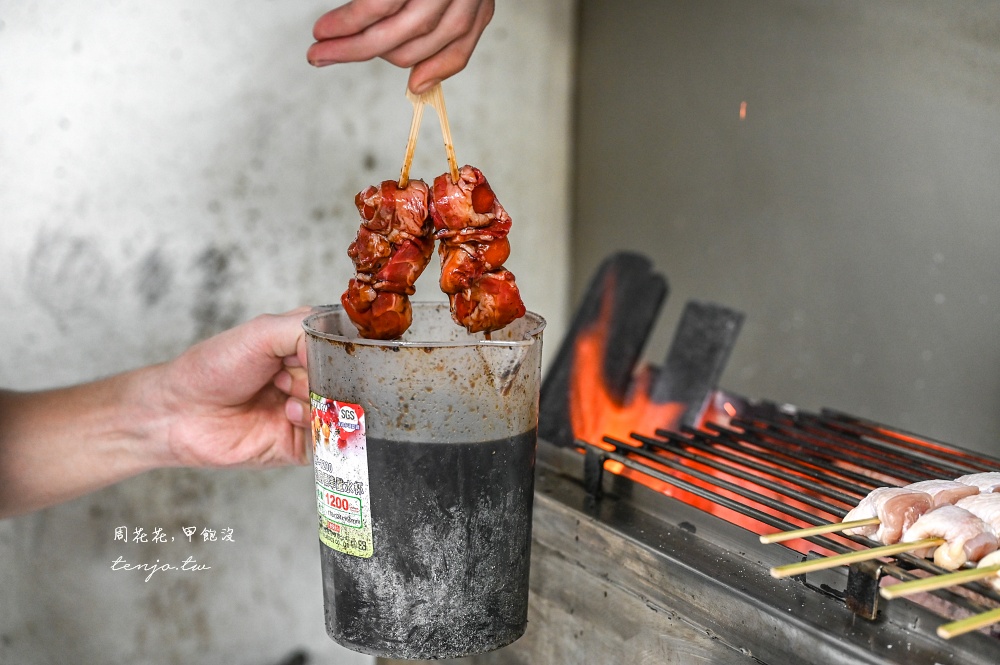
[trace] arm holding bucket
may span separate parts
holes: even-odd
[[[301,323],[309,308],[303,308],[279,315],[263,315],[195,345],[174,360],[77,386],[37,392],[0,391],[0,517],[15,515],[67,501],[155,468],[184,466],[195,467],[274,466],[305,463],[308,458],[308,394],[304,339]]]

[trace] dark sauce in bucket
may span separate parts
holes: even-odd
[[[395,658],[451,658],[489,651],[509,644],[521,636],[526,628],[536,430],[510,438],[482,443],[414,443],[367,438],[373,533],[373,555],[366,559],[344,554],[321,544],[327,631],[335,641],[360,652]]]

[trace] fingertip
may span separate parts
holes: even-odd
[[[411,82],[410,87],[411,92],[417,95],[420,95],[427,92],[437,85],[441,83],[441,79],[437,78],[433,78],[419,82]]]
[[[293,378],[289,372],[282,370],[275,377],[273,383],[278,389],[287,394],[291,392],[293,382]]]
[[[430,57],[416,65],[411,72],[409,82],[411,91],[418,95],[426,92],[442,81],[464,70],[468,64],[483,32],[492,19],[494,11],[494,3],[489,1],[481,4],[473,22],[472,28],[461,37],[455,40]]]
[[[303,402],[295,398],[291,397],[286,400],[285,409],[285,414],[288,420],[294,425],[300,427],[306,427],[308,424],[306,416],[307,411],[306,406]]]
[[[297,342],[295,356],[298,366],[305,368],[308,368],[307,350],[307,341],[304,332]]]
[[[315,67],[323,67],[336,63],[328,57],[324,56],[321,52],[321,43],[315,43],[307,50],[306,57],[309,64]]]

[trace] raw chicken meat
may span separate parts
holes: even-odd
[[[929,538],[944,538],[947,542],[933,550],[934,563],[947,570],[955,570],[969,561],[979,561],[982,557],[998,549],[998,539],[991,526],[967,510],[958,506],[946,505],[923,514],[911,527],[905,529],[900,542],[915,542]],[[916,556],[930,556],[931,550],[918,550],[913,552]]]
[[[976,486],[956,481],[935,479],[913,483],[905,487],[909,489],[926,492],[932,496],[934,508],[954,504],[961,499],[978,494],[980,490]]]
[[[988,493],[1000,491],[1000,472],[987,472],[983,473],[969,474],[955,479],[958,482],[971,485],[978,487],[981,493]]]
[[[843,522],[877,517],[881,520],[878,526],[857,527],[845,530],[845,534],[866,536],[886,544],[897,543],[903,532],[917,521],[919,517],[931,509],[933,505],[933,499],[929,493],[906,488],[881,487],[874,490],[861,500],[858,505],[844,517]]]

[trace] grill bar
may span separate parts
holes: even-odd
[[[880,484],[871,477],[851,468],[836,467],[834,463],[844,460],[843,456],[837,456],[825,448],[804,441],[800,441],[792,436],[775,434],[764,430],[757,430],[747,427],[741,432],[723,429],[709,422],[706,426],[716,432],[746,443],[766,449],[775,454],[801,460],[809,465],[814,473],[819,470],[827,474],[833,473],[857,482],[864,489],[860,494],[864,494]]]
[[[758,442],[752,447],[742,441],[731,432],[712,423],[707,423],[703,426],[712,431],[714,435],[703,432],[697,437],[692,436],[688,441],[694,446],[709,445],[733,449],[749,457],[760,456],[762,448],[768,455],[768,461],[777,464],[794,472],[809,475],[815,474],[818,465],[804,463],[799,457],[788,455],[787,447],[767,445],[763,442]],[[845,490],[856,497],[866,494],[873,488],[871,479],[859,473],[841,470],[837,470],[836,474],[827,474],[825,480],[830,486]],[[698,435],[697,430],[682,430],[689,435]],[[664,430],[656,430],[657,435],[672,434]],[[853,483],[848,480],[858,481]]]
[[[725,496],[683,479],[663,472],[637,461],[632,457],[621,452],[609,451],[584,441],[579,441],[581,445],[596,451],[602,459],[615,461],[631,470],[668,484],[768,525],[780,529],[794,528],[791,523]],[[848,551],[845,547],[821,536],[817,536],[808,540],[839,552]],[[664,465],[694,476],[708,477],[686,467],[679,469],[680,465],[666,464]],[[606,442],[616,446],[623,446],[630,453],[642,456],[642,452],[613,439]],[[762,503],[768,501],[767,497],[743,490],[742,493],[762,499]],[[712,478],[711,482],[719,482],[720,486],[732,485]],[[656,458],[655,463],[664,464],[662,460]]]
[[[868,421],[866,421],[831,410],[824,410],[820,416],[805,414],[805,417],[824,423],[829,427],[841,430],[855,436],[881,441],[887,445],[895,445],[901,450],[915,454],[936,457],[963,472],[975,472],[983,469],[1000,470],[1000,461],[992,458],[954,447],[939,441]]]
[[[707,457],[714,456],[729,460],[740,465],[765,473],[773,477],[817,493],[825,493],[830,499],[850,504],[854,501],[857,491],[849,495],[815,481],[809,474],[808,467],[798,466],[798,472],[793,471],[794,467],[785,459],[785,464],[757,462],[750,454],[739,455],[727,452],[720,447],[704,445],[716,443],[711,437],[704,437],[704,441],[693,438],[686,439],[666,430],[656,430],[656,434],[661,440],[650,439],[648,444],[676,451],[681,450],[686,443],[694,450]],[[807,503],[813,500],[809,495],[785,487],[782,491]],[[816,507],[827,510],[829,505],[817,505]],[[668,448],[663,441],[670,441],[673,445]],[[646,441],[646,439],[636,436],[641,440]]]
[[[896,478],[908,483],[923,479],[922,475],[887,451],[883,454],[859,444],[857,440],[843,438],[839,439],[813,432],[805,427],[800,428],[773,421],[763,425],[743,419],[734,419],[731,424],[747,433],[762,438],[772,438],[791,444],[796,444],[810,449],[816,452],[825,465],[832,466],[836,463],[852,462],[860,468],[879,469],[880,475]],[[943,475],[939,477],[948,477],[952,474],[941,469],[935,469]],[[874,486],[880,484],[878,480],[870,479]],[[913,460],[907,460],[912,464]]]
[[[718,470],[795,499],[818,510],[827,511],[830,506],[826,501],[796,490],[789,484],[783,485],[760,476],[756,476],[742,469],[750,469],[780,478],[788,483],[805,484],[817,492],[824,491],[821,485],[789,474],[783,474],[779,471],[764,464],[726,454],[720,451],[713,451],[712,455],[707,454],[704,449],[692,447],[698,454],[687,451],[673,441],[673,437],[658,439],[634,433],[631,437],[645,445]],[[716,461],[713,456],[733,462],[735,466]],[[851,500],[845,494],[844,501]]]

